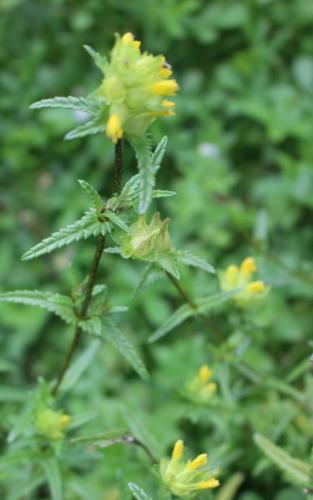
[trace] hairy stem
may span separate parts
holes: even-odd
[[[98,240],[96,250],[88,277],[84,299],[79,314],[79,319],[86,319],[91,298],[97,275],[99,265],[105,245],[105,237],[101,235]],[[52,390],[52,394],[56,395],[67,371],[71,363],[74,354],[78,346],[82,331],[77,323],[75,330],[73,340],[62,367]],[[115,146],[115,169],[112,192],[112,195],[118,194],[120,189],[122,170],[122,141],[119,139]]]
[[[198,309],[196,305],[189,296],[179,283],[174,276],[167,272],[165,272],[165,273],[178,292],[181,297],[182,297],[183,301],[190,305],[191,308],[194,309],[197,314],[198,317],[209,326],[215,338],[220,340],[221,336],[219,331],[218,331],[213,323],[203,314],[199,312],[198,313]]]

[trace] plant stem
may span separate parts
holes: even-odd
[[[220,340],[221,336],[220,332],[216,329],[215,325],[203,314],[199,312],[198,313],[198,309],[196,305],[192,300],[187,293],[181,286],[174,276],[173,276],[168,272],[166,271],[165,273],[178,292],[179,294],[186,303],[190,305],[190,307],[196,311],[198,317],[202,319],[210,328],[215,338]]]
[[[86,319],[89,305],[91,300],[92,294],[96,279],[98,269],[105,245],[105,236],[101,235],[98,240],[94,257],[89,274],[85,292],[85,296],[79,313],[79,318],[83,320]],[[78,323],[75,329],[73,340],[69,350],[66,356],[64,364],[58,376],[55,384],[52,390],[52,394],[56,395],[66,373],[69,367],[74,354],[77,348],[82,332],[82,331]],[[120,189],[122,172],[122,141],[118,140],[115,146],[115,170],[113,184],[112,195],[118,194]]]

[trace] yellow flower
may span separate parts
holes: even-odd
[[[42,435],[49,439],[54,441],[62,439],[64,435],[63,431],[65,427],[69,425],[71,418],[69,415],[66,415],[48,408],[39,411],[36,418],[35,425],[37,432]]]
[[[234,296],[234,300],[239,306],[244,307],[264,297],[269,290],[263,281],[253,281],[252,278],[253,274],[257,271],[257,267],[255,261],[251,256],[244,259],[239,268],[235,265],[230,265],[225,271],[221,272],[219,277],[222,290],[229,291],[239,289],[238,293]]]
[[[100,86],[95,93],[96,97],[103,98],[109,110],[109,117],[106,125],[106,135],[115,143],[124,135],[142,136],[153,121],[159,116],[172,116],[174,111],[163,108],[172,108],[176,105],[170,101],[164,101],[163,97],[175,95],[178,89],[177,81],[169,78],[173,71],[163,55],[155,56],[140,50],[140,41],[135,40],[133,34],[129,32],[121,36],[117,35],[109,62],[105,61],[99,65],[104,77]]]
[[[106,132],[107,136],[111,138],[113,142],[114,143],[115,143],[122,137],[123,133],[121,126],[121,121],[119,115],[115,114],[114,114],[109,117],[107,124]]]
[[[206,404],[210,403],[212,397],[215,393],[217,389],[216,383],[210,382],[212,377],[213,373],[207,364],[201,366],[197,375],[187,382],[186,387],[186,396],[194,402],[202,404]]]
[[[182,459],[184,448],[183,440],[178,440],[174,447],[171,460],[163,459],[160,464],[160,472],[163,481],[171,492],[181,498],[191,497],[201,490],[216,488],[219,484],[219,482],[216,478],[217,471],[211,471],[208,466],[207,454],[203,453],[199,455],[191,461],[186,462]]]

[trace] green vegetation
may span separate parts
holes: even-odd
[[[244,2],[225,0],[148,0],[144,2],[121,0],[0,0],[1,121],[0,214],[1,243],[0,260],[0,402],[0,497],[10,500],[38,499],[69,500],[168,500],[175,497],[223,500],[300,500],[313,497],[312,449],[313,425],[312,332],[313,265],[312,261],[313,157],[312,129],[313,119],[313,5],[311,0],[248,0]],[[103,77],[100,71],[114,43],[114,33],[132,32],[150,54],[164,54],[179,85],[176,101],[176,115],[140,122],[106,105],[107,96],[118,92],[109,82],[93,95]],[[96,247],[101,260],[92,281],[89,274]],[[137,103],[136,112],[146,106],[161,106],[159,101]],[[121,130],[123,134],[123,166],[120,174]],[[178,477],[190,459],[188,474]],[[149,126],[148,137],[143,139],[143,129]],[[155,66],[148,71],[155,79]]]

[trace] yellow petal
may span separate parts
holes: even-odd
[[[172,101],[167,100],[163,100],[161,104],[163,104],[161,105],[167,108],[171,108],[175,107],[175,103]]]
[[[240,272],[246,277],[248,277],[255,272],[256,272],[257,269],[255,261],[252,257],[247,257],[242,263],[240,267]]]
[[[154,94],[162,96],[171,96],[175,95],[177,90],[178,90],[178,85],[176,81],[177,80],[172,79],[170,80],[161,80],[151,85],[151,90]]]
[[[106,135],[112,139],[113,143],[115,143],[122,137],[123,133],[121,125],[121,121],[119,115],[115,114],[114,114],[109,117],[109,118],[107,122],[106,133]]]
[[[209,365],[202,365],[199,371],[199,377],[202,383],[206,383],[210,379],[212,375],[212,370],[207,366]]]
[[[189,470],[195,470],[204,465],[207,463],[207,454],[203,453],[203,454],[198,455],[193,461],[186,465]]]
[[[135,49],[139,49],[141,45],[141,41],[135,40],[132,42],[132,44]]]
[[[266,290],[266,286],[263,281],[253,281],[246,286],[245,291],[252,294],[256,294],[264,292]]]
[[[126,45],[132,44],[134,40],[134,37],[132,33],[128,32],[126,33],[122,36],[122,40],[121,38],[123,44]]]
[[[205,388],[204,388],[206,392],[212,394],[212,393],[216,392],[217,386],[217,384],[215,383],[210,383],[206,385]]]
[[[172,70],[170,68],[166,67],[162,67],[160,70],[160,76],[165,79],[166,79],[170,76],[172,75]]]
[[[184,444],[182,440],[177,440],[179,441],[176,441],[172,454],[172,461],[175,462],[176,462],[181,458],[184,451]]]
[[[202,490],[206,489],[210,489],[218,487],[220,483],[219,482],[217,479],[213,478],[210,479],[206,481],[202,481],[195,484],[196,488]]]

